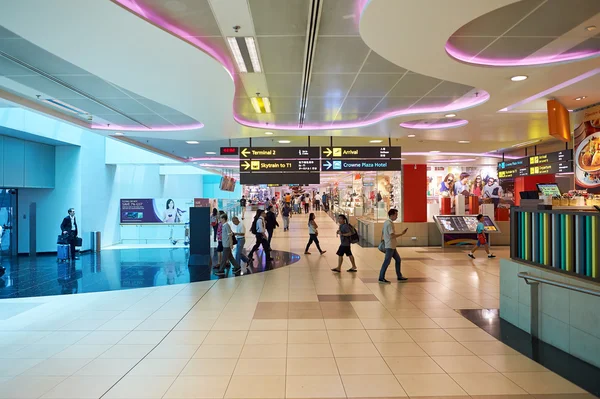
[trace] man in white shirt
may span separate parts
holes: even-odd
[[[320,209],[321,200],[322,198],[318,191],[314,198],[314,204],[315,210],[319,211]]]
[[[396,249],[397,245],[397,238],[406,234],[407,229],[404,229],[402,233],[396,235],[394,222],[398,217],[398,209],[390,209],[388,213],[389,218],[384,223],[382,237],[385,244],[385,257],[380,271],[379,282],[387,284],[391,282],[385,279],[385,275],[388,267],[391,262],[392,258],[395,260],[395,267],[398,281],[403,282],[407,280],[407,278],[403,277],[401,271],[401,259],[399,254]]]
[[[232,219],[233,226],[232,227],[233,233],[237,240],[235,255],[236,262],[241,266],[241,261],[245,262],[248,269],[248,258],[243,252],[245,245],[245,232],[246,232],[244,223],[238,219],[235,215]]]
[[[220,217],[222,224],[222,243],[223,249],[222,260],[219,269],[215,274],[220,277],[225,276],[225,268],[229,269],[229,265],[230,261],[234,268],[234,273],[238,273],[241,269],[235,258],[233,257],[232,250],[233,244],[232,239],[233,233],[230,225],[227,221],[227,214],[223,213]]]

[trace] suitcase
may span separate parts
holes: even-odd
[[[70,246],[68,245],[59,244],[57,248],[57,260],[60,262],[64,262],[69,260],[70,258]]]
[[[80,237],[76,237],[74,238],[76,247],[81,247],[82,245],[82,238]]]

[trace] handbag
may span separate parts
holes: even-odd
[[[234,235],[236,234],[232,235],[232,246],[235,245],[237,245],[238,242],[236,236]]]
[[[381,240],[378,246],[378,250],[383,253],[387,252],[386,251],[385,242],[383,238],[383,229],[382,231]]]

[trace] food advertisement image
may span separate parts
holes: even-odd
[[[600,105],[582,110],[574,114],[575,122],[574,135],[574,145],[575,179],[576,189],[582,190],[585,189],[590,193],[600,193]]]

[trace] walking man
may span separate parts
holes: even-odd
[[[225,272],[225,268],[229,269],[229,262],[234,266],[234,273],[238,273],[241,269],[239,265],[234,257],[232,252],[233,240],[232,241],[233,233],[231,227],[227,221],[229,219],[225,213],[220,216],[222,228],[222,241],[223,251],[221,263],[219,269],[215,274],[220,277],[224,277],[226,273]]]
[[[396,249],[397,245],[397,238],[406,234],[407,228],[397,235],[395,229],[394,222],[398,217],[398,209],[390,209],[388,213],[389,218],[384,223],[382,237],[385,244],[385,257],[380,272],[379,279],[379,283],[388,284],[391,282],[385,279],[385,275],[392,258],[394,259],[397,278],[399,282],[403,282],[407,280],[407,278],[403,277],[401,271],[401,259],[399,254]]]

